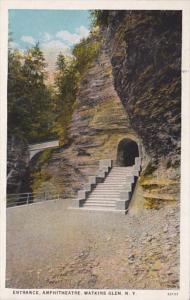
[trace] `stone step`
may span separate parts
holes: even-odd
[[[116,167],[116,166],[112,168],[112,172],[114,170],[129,170],[133,168],[133,166],[123,167]]]
[[[91,195],[95,195],[112,196],[119,195],[121,192],[126,191],[130,192],[132,189],[132,187],[124,187],[118,188],[117,186],[116,190],[112,189],[111,191],[106,189],[97,190],[96,192],[96,189],[93,193],[89,194],[89,198]]]
[[[99,203],[90,203],[86,202],[84,205],[84,207],[90,206],[93,207],[91,206],[98,207],[112,207],[113,208],[117,206],[114,204]]]
[[[106,179],[115,178],[124,178],[128,176],[134,176],[134,174],[135,170],[134,172],[123,174],[111,174],[106,177]]]
[[[105,182],[104,188],[110,190],[111,189],[119,191],[120,190],[125,186],[129,184],[130,186],[131,184],[132,183],[124,182],[126,183],[116,184],[115,183],[110,185],[111,184],[106,184]]]
[[[100,197],[98,196],[107,197],[114,197],[119,196],[119,194],[125,189],[120,189],[122,190],[117,190],[116,192],[112,193],[107,193],[109,192],[102,190],[104,191],[99,191],[91,193],[89,196],[89,197],[93,196],[91,197],[95,196]],[[126,189],[125,190],[126,192]]]
[[[118,190],[97,190],[95,189],[91,194],[91,195],[95,195],[95,194],[99,195],[100,194],[105,195],[109,195],[107,196],[112,195],[119,194],[120,191]]]
[[[115,176],[107,178],[109,177],[107,177],[104,181],[103,183],[107,182],[108,180],[108,182],[111,181],[118,181],[122,180],[123,181],[128,179],[132,177],[134,177],[134,173],[133,175],[119,176]]]
[[[103,195],[101,194],[91,195],[87,198],[87,202],[88,200],[97,199],[103,199],[107,200],[105,199],[114,200],[119,199],[119,195],[120,193],[113,195],[105,195],[107,194]]]
[[[135,178],[131,178],[129,179],[120,180],[116,181],[118,180],[105,181],[104,184],[108,186],[116,185],[119,186],[123,185],[128,184],[134,183]]]
[[[106,189],[104,190],[113,191],[117,191],[121,189],[124,185],[129,184],[131,183],[124,181],[126,182],[122,182],[118,184],[119,183],[105,183],[104,186],[99,187],[98,185],[94,190],[94,191],[98,190],[100,191]]]
[[[117,186],[119,185],[114,186],[110,186],[108,185],[101,187],[97,187],[93,192],[93,193],[101,191],[104,192],[104,191],[107,192],[111,192],[118,191],[118,192],[124,189],[126,190],[126,189],[128,190],[132,188],[132,185],[130,184],[124,184],[126,185]]]
[[[110,174],[123,174],[133,172],[134,168],[133,168],[129,170],[111,170]]]
[[[110,174],[106,177],[117,176],[121,176],[130,175],[135,171],[133,170],[126,172],[115,172],[111,173],[113,172],[109,173]]]
[[[117,210],[115,208],[111,207],[104,207],[90,206],[84,206],[79,209],[90,211],[97,211],[108,212],[112,211],[110,212],[116,212]]]
[[[116,201],[112,201],[108,200],[107,201],[103,200],[87,200],[84,205],[87,204],[91,203],[100,204],[107,204],[105,205],[110,204],[113,205],[111,204],[115,205]]]
[[[133,189],[133,185],[138,177],[140,168],[139,167],[140,163],[137,158],[136,165],[127,167],[113,167],[103,182],[99,182],[96,186],[91,186],[92,190],[86,199],[86,201],[80,209],[103,211],[115,211],[113,212],[120,211],[126,213],[125,206],[122,204],[126,201],[129,201],[131,197]]]
[[[123,174],[132,172],[134,169],[133,167],[132,169],[128,170],[112,170],[110,174]]]
[[[94,196],[90,196],[89,199],[88,197],[86,201],[96,200],[100,201],[98,200],[107,201],[117,201],[119,199],[119,195],[115,196],[109,196],[111,197],[107,196],[106,197],[101,195],[96,195]]]
[[[105,201],[116,201],[120,198],[119,195],[115,196],[107,197],[101,196],[103,195],[97,195],[99,196],[94,196],[87,198],[86,202],[87,201],[92,201],[90,200],[94,201],[97,200],[100,201],[98,200]]]
[[[124,178],[130,176],[134,176],[134,174],[135,170],[133,173],[127,174],[117,175],[111,174],[111,175],[106,177],[106,179],[117,178]]]
[[[100,199],[107,200],[112,200],[114,201],[120,198],[120,193],[116,194],[118,195],[101,195],[103,194],[95,195],[91,195],[87,198],[87,202],[89,200],[99,199],[98,200]]]
[[[110,189],[110,188],[115,189],[118,185],[119,187],[124,185],[122,184],[124,183],[118,183],[112,184],[108,183],[105,181],[106,182],[97,185],[96,189],[101,189],[103,188]],[[125,185],[126,187],[126,185],[131,186],[131,183],[129,182],[124,181],[126,182]]]
[[[116,172],[121,173],[129,172],[133,171],[134,167],[133,167],[129,169],[128,168],[124,169],[116,169],[112,168],[111,173],[116,173],[114,172],[118,173]]]
[[[130,175],[132,176],[126,176],[118,177],[106,178],[104,182],[113,182],[116,181],[114,182],[122,181],[126,181],[126,180],[131,178],[135,176]]]

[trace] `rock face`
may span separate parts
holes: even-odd
[[[126,138],[135,141],[139,148],[139,153],[142,158],[143,170],[139,183],[142,189],[146,207],[157,208],[166,203],[173,203],[179,196],[180,133],[181,83],[181,13],[177,11],[160,12],[152,11],[109,11],[107,25],[103,25],[99,32],[102,42],[102,46],[97,57],[81,82],[80,90],[77,101],[77,107],[73,115],[69,130],[70,144],[53,152],[51,157],[41,170],[41,175],[49,173],[48,182],[61,192],[64,197],[74,196],[77,190],[81,188],[87,180],[87,176],[94,175],[97,169],[98,159],[113,159],[116,165],[118,155],[117,151],[119,143]],[[44,181],[42,176],[39,186],[43,186]]]
[[[138,137],[135,132],[131,127],[128,116],[114,88],[113,82],[112,69],[107,49],[104,42],[98,56],[82,80],[80,90],[77,101],[77,109],[75,110],[69,130],[70,144],[58,150],[53,151],[52,157],[48,161],[42,168],[42,172],[51,174],[52,176],[49,182],[54,185],[64,197],[71,197],[75,195],[77,190],[81,188],[89,176],[94,175],[98,167],[98,160],[107,158],[112,159],[116,162],[117,158],[117,148],[120,141],[125,138],[129,137],[138,142]]]
[[[24,189],[28,191],[29,187],[29,181],[28,183],[29,175],[29,171],[28,167],[29,159],[29,155],[27,143],[22,139],[14,136],[13,135],[10,137],[8,137],[7,152],[7,192],[8,194],[13,193],[19,193],[23,191]]]
[[[145,167],[141,177],[140,182],[145,192],[145,198],[149,207],[157,207],[162,200],[169,203],[173,200],[179,197],[179,178],[181,126],[180,118],[181,116],[181,25],[182,19],[181,12],[177,11],[160,12],[158,11],[111,11],[108,17],[108,24],[106,34],[106,39],[109,46],[114,79],[114,84],[118,94],[128,114],[132,128],[136,131],[142,142],[146,153],[150,158],[149,165]]]
[[[110,44],[111,59],[113,70],[115,87],[122,102],[129,116],[132,126],[141,138],[147,153],[158,162],[163,156],[167,165],[179,165],[180,157],[180,132],[181,128],[180,124],[181,108],[181,12],[130,11],[126,13],[120,12],[110,12],[107,39]]]

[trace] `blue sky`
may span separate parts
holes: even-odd
[[[89,16],[89,11],[85,10],[36,10],[16,9],[12,10],[9,10],[9,30],[12,34],[12,46],[15,48],[26,49],[34,45],[38,40],[40,44],[50,68],[55,65],[56,57],[60,51],[65,55],[69,55],[71,51],[73,45],[80,41],[80,39],[88,36],[90,23]]]

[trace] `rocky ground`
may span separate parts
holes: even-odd
[[[65,209],[71,204],[66,200],[62,200],[36,204],[27,207],[11,208],[7,210],[7,287],[16,288],[106,288],[159,289],[179,288],[179,208],[167,206],[158,210],[143,210],[137,211],[133,209],[126,215],[122,215],[115,213],[78,211]]]

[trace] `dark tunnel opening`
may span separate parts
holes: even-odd
[[[117,154],[117,165],[120,166],[131,166],[135,164],[135,157],[139,157],[139,151],[138,146],[136,142],[130,139],[126,138],[126,139],[121,140],[118,145]]]

